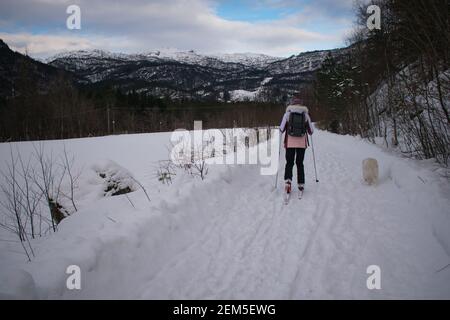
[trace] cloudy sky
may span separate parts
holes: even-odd
[[[334,48],[344,45],[344,39],[351,29],[353,20],[353,0],[177,0],[129,0],[125,1],[107,0],[0,0],[0,37],[12,48],[38,58],[44,58],[61,51],[85,49],[101,49],[116,52],[137,53],[155,49],[168,48],[184,50],[193,50],[203,53],[236,53],[251,52],[279,56],[287,56],[310,50]],[[66,11],[67,7],[74,4],[81,8],[81,30],[67,30],[66,21],[69,15]]]

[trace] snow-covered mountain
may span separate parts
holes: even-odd
[[[212,56],[224,62],[239,63],[247,66],[260,67],[264,67],[271,63],[282,59],[282,58],[270,56],[262,54],[244,53],[237,53],[233,54],[217,54]]]
[[[206,66],[212,66],[215,64],[229,63],[236,64],[241,64],[247,67],[264,67],[271,63],[282,59],[283,58],[270,56],[262,54],[246,53],[224,54],[213,54],[209,55],[198,53],[193,50],[187,51],[182,51],[174,49],[162,49],[158,50],[150,51],[139,56],[156,57],[161,59],[172,60],[189,64],[196,64]]]
[[[284,58],[270,56],[262,54],[246,53],[224,54],[212,54],[210,55],[198,53],[193,50],[187,51],[183,51],[169,48],[167,49],[159,49],[135,54],[115,53],[97,49],[91,50],[68,51],[59,53],[45,60],[48,64],[55,60],[64,59],[118,59],[131,61],[148,60],[153,61],[157,60],[164,61],[174,61],[189,64],[208,66],[213,66],[214,63],[219,64],[227,63],[240,64],[249,67],[264,67],[273,62],[281,60]]]
[[[172,98],[202,100],[206,99],[219,100],[229,100],[225,97],[244,97],[249,100],[263,100],[278,101],[285,95],[291,94],[303,84],[307,84],[314,78],[314,73],[321,65],[326,56],[331,53],[335,56],[341,56],[347,49],[342,49],[308,52],[286,58],[282,58],[250,53],[240,54],[217,54],[207,55],[198,53],[194,51],[182,51],[171,49],[165,49],[136,54],[113,53],[99,50],[66,52],[54,56],[47,60],[50,65],[67,70],[76,74],[81,84],[88,85],[113,85],[126,91],[135,90],[159,96],[167,96]]]

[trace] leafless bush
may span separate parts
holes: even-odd
[[[18,161],[18,157],[13,154],[12,147],[10,149],[10,162],[8,166],[7,172],[2,172],[2,177],[5,182],[1,185],[1,189],[3,196],[0,200],[0,204],[4,211],[4,219],[0,224],[1,227],[17,235],[18,236],[22,247],[29,261],[30,261],[34,254],[26,229],[27,219],[27,199],[25,199],[23,190],[20,186],[19,177],[20,174],[17,167]]]
[[[18,159],[20,163],[20,171],[19,173],[23,183],[17,185],[18,188],[24,201],[23,205],[26,215],[29,220],[31,232],[31,236],[33,239],[37,236],[37,232],[35,224],[35,219],[39,220],[39,226],[43,225],[42,224],[42,218],[38,211],[43,194],[39,189],[35,187],[33,180],[32,174],[31,159],[28,159],[27,163],[25,164],[20,154],[18,154]],[[39,234],[40,236],[42,231],[39,227]]]
[[[145,188],[138,180],[133,177],[130,178],[143,190],[143,191],[148,201],[151,202],[151,201],[146,189]]]
[[[197,146],[193,148],[189,143],[186,143],[176,152],[172,156],[176,159],[172,159],[175,165],[184,170],[189,174],[193,176],[200,177],[203,181],[208,173],[207,159],[212,157],[210,148],[206,147],[201,143]]]
[[[65,196],[70,200],[76,212],[76,206],[74,198],[74,191],[77,187],[76,182],[79,176],[73,174],[74,157],[70,160],[67,152],[64,148],[64,155],[60,162],[56,162],[53,157],[45,154],[43,145],[34,146],[34,152],[27,160],[23,159],[19,151],[14,152],[11,145],[10,152],[10,158],[6,165],[6,171],[1,173],[2,183],[1,188],[0,205],[3,210],[3,219],[0,223],[0,227],[17,235],[29,261],[35,255],[30,242],[30,237],[34,239],[41,236],[50,230],[56,231],[59,223],[70,213],[61,203],[63,192],[63,182],[67,175],[69,176],[69,194]],[[44,214],[45,210],[49,214]]]
[[[169,160],[158,161],[158,166],[156,170],[155,176],[158,180],[164,184],[171,184],[172,182],[172,177],[176,175],[175,170],[175,166],[173,162]]]
[[[60,205],[59,201],[59,197],[61,193],[61,184],[68,168],[63,168],[62,172],[57,172],[56,165],[55,167],[56,162],[53,157],[53,154],[45,155],[44,144],[40,142],[39,146],[34,145],[34,155],[37,161],[37,168],[33,175],[34,182],[43,194],[46,202],[53,231],[56,232],[58,223],[64,218],[59,209]]]
[[[81,174],[81,171],[74,173],[72,167],[73,169],[74,165],[75,160],[74,156],[70,157],[70,159],[67,151],[65,145],[64,146],[64,151],[61,163],[67,173],[69,180],[69,190],[67,194],[63,192],[63,196],[70,200],[75,211],[78,211],[74,198],[74,194],[75,190],[77,187],[77,182]]]
[[[203,150],[199,150],[201,151],[194,152],[192,158],[192,162],[191,171],[192,175],[197,176],[201,178],[201,180],[204,180],[209,170],[206,162],[206,158]]]

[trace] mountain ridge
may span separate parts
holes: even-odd
[[[181,51],[173,49],[155,50],[132,54],[110,52],[96,49],[61,52],[43,61],[39,61],[10,49],[7,44],[0,41],[0,74],[2,81],[0,85],[0,92],[3,97],[13,96],[18,93],[15,89],[15,82],[19,75],[19,61],[26,62],[32,70],[28,76],[31,81],[36,81],[45,93],[58,74],[67,77],[78,86],[94,90],[100,88],[111,87],[124,93],[136,92],[173,100],[232,102],[239,101],[280,102],[303,87],[310,86],[315,79],[315,74],[329,54],[341,58],[349,48],[305,52],[289,57],[275,57],[262,54],[249,53],[223,54],[201,54],[194,51]]]
[[[228,101],[227,96],[242,97],[246,100],[269,101],[279,101],[283,95],[291,95],[303,85],[308,85],[314,78],[314,72],[320,68],[322,63],[328,54],[342,56],[347,48],[341,49],[321,50],[306,52],[286,58],[249,53],[243,54],[215,54],[209,55],[196,53],[195,51],[159,50],[135,54],[113,53],[102,50],[81,50],[62,53],[48,59],[48,64],[76,74],[80,79],[81,85],[94,86],[110,85],[125,91],[133,90],[176,100],[205,100]],[[237,91],[245,94],[233,94]]]
[[[47,92],[52,83],[62,77],[76,82],[74,74],[34,59],[28,56],[12,50],[1,38],[0,40],[0,97],[5,98],[14,97],[21,94],[25,91],[29,92],[32,88],[37,90],[38,93]]]

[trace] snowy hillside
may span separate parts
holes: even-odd
[[[56,156],[63,150],[63,142],[67,150],[76,157],[76,169],[83,168],[76,194],[79,210],[62,221],[57,232],[32,241],[36,256],[31,263],[27,263],[15,238],[4,230],[0,232],[0,297],[56,298],[61,299],[85,298],[190,299],[274,299],[361,298],[365,299],[394,298],[450,298],[450,218],[449,214],[450,196],[448,180],[440,176],[431,162],[421,162],[400,158],[360,139],[317,131],[314,140],[320,182],[315,184],[311,150],[307,151],[305,162],[307,188],[302,200],[292,199],[287,206],[282,203],[281,187],[273,191],[274,177],[261,175],[259,167],[254,165],[211,165],[204,181],[179,171],[170,184],[162,184],[155,175],[155,161],[167,159],[168,133],[117,136],[45,142],[45,147]],[[144,185],[151,200],[150,204],[140,188],[126,195],[104,196],[97,172],[119,167]],[[361,161],[367,157],[375,157],[380,163],[380,183],[373,187],[365,186],[361,180]],[[82,273],[81,290],[66,290],[66,267],[78,264]],[[367,268],[370,264],[381,267],[381,290],[367,290]],[[32,143],[15,143],[12,150],[19,150],[24,158],[33,151]],[[10,144],[0,144],[1,169],[5,170]],[[278,187],[283,182],[280,173]]]
[[[371,135],[384,140],[387,144],[393,146],[397,140],[399,150],[403,153],[421,159],[435,157],[442,163],[449,163],[450,130],[445,112],[450,107],[450,91],[439,91],[436,79],[429,81],[426,85],[420,80],[420,76],[413,64],[406,67],[397,74],[394,83],[383,82],[371,95],[368,99],[368,104],[374,114],[380,115],[378,121],[372,123]],[[393,109],[392,113],[398,117],[405,115],[405,111],[399,106],[393,105],[391,101],[403,101],[404,105],[415,111],[407,114],[408,121],[401,121],[383,111]],[[438,75],[441,83],[447,83],[450,78],[450,69]],[[433,141],[432,143],[423,141]],[[434,149],[431,153],[429,149]]]
[[[247,66],[260,67],[264,67],[273,62],[281,60],[283,58],[270,56],[262,54],[248,53],[237,53],[233,54],[217,54],[211,55],[214,57],[222,61],[232,63],[239,63]]]
[[[62,52],[50,57],[45,60],[49,63],[58,59],[83,59],[87,60],[92,59],[120,59],[134,61],[145,59],[154,60],[158,60],[175,61],[190,64],[209,65],[213,63],[232,63],[241,64],[250,67],[262,67],[266,66],[270,63],[284,59],[280,57],[274,57],[262,54],[247,53],[225,54],[211,54],[209,55],[195,52],[194,50],[184,51],[168,48],[166,49],[161,49],[153,50],[142,53],[135,54],[115,53],[102,50],[83,50]]]

